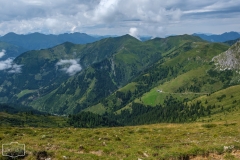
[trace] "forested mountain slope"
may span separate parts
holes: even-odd
[[[171,37],[164,39],[157,39],[145,42],[141,42],[134,38],[128,35],[122,37],[116,38],[111,38],[107,44],[109,46],[110,50],[114,50],[114,53],[108,56],[100,62],[95,63],[76,75],[65,82],[59,87],[50,93],[39,99],[30,104],[35,108],[46,110],[52,112],[66,113],[77,112],[82,110],[99,102],[98,101],[104,98],[112,93],[126,84],[139,74],[141,70],[142,71],[150,66],[156,62],[168,53],[190,41],[202,41],[199,38],[191,36],[186,35],[177,37]],[[114,45],[113,44],[115,41],[122,46]],[[101,50],[102,52],[105,46],[101,46]],[[95,53],[94,51],[91,52]]]
[[[85,110],[103,114],[104,113],[113,118],[114,117],[123,123],[132,124],[141,124],[161,122],[182,122],[195,120],[200,117],[215,113],[214,104],[209,105],[201,105],[206,102],[201,102],[195,101],[190,106],[186,103],[197,97],[205,95],[207,96],[220,90],[239,84],[239,73],[234,70],[219,70],[214,62],[215,58],[230,52],[234,55],[238,55],[238,48],[239,44],[237,43],[228,49],[228,47],[222,44],[215,43],[211,44],[204,42],[193,42],[187,45],[189,46],[188,51],[179,49],[166,56],[157,63],[143,72],[143,73],[131,82],[108,97],[96,105]],[[238,61],[238,58],[234,57],[234,61]],[[227,97],[231,95],[226,94]]]
[[[1,101],[6,102],[19,103],[31,106],[38,110],[61,114],[77,113],[83,110],[101,114],[106,114],[111,117],[115,115],[121,116],[122,111],[131,111],[133,106],[138,106],[161,107],[168,106],[171,101],[175,101],[175,104],[183,104],[202,95],[206,95],[239,83],[235,80],[238,74],[230,70],[221,71],[216,69],[215,63],[212,61],[214,57],[227,50],[230,46],[220,43],[208,43],[195,36],[184,35],[180,36],[173,36],[166,38],[158,38],[142,42],[128,35],[119,37],[108,38],[92,43],[84,45],[77,45],[70,43],[64,43],[53,48],[37,51],[29,51],[16,58],[14,62],[21,67],[21,73],[10,74],[1,78]],[[234,48],[234,44],[230,49]]]

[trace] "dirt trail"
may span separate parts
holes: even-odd
[[[199,93],[189,92],[179,93],[169,92],[165,92],[161,91],[163,92],[158,92],[161,93],[174,94],[192,94],[205,95],[206,95],[210,93]]]

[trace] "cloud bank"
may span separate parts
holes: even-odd
[[[56,66],[62,66],[64,67],[60,70],[66,71],[65,72],[71,76],[75,75],[76,73],[82,70],[82,68],[78,62],[80,60],[69,59],[71,60],[60,60],[57,64],[56,62]]]
[[[18,65],[13,62],[13,59],[9,59],[11,58],[8,59],[3,61],[0,61],[0,71],[3,70],[5,70],[9,73],[21,73],[21,66],[23,65]]]
[[[1,61],[0,62],[0,71],[7,71],[9,73],[21,73],[21,66],[23,65],[18,65],[13,62],[13,59],[9,58],[8,59]],[[6,50],[2,49],[2,51],[0,53],[0,59],[6,54]]]
[[[6,52],[3,48],[2,51],[0,53],[0,58],[2,58],[5,54]]]
[[[240,17],[240,0],[203,0],[199,1],[195,0],[170,0],[166,1],[160,0],[83,0],[71,0],[71,3],[67,0],[16,0],[12,1],[0,0],[1,7],[0,14],[0,35],[12,32],[23,34],[31,32],[39,32],[47,34],[57,34],[65,32],[83,32],[92,34],[107,35],[111,34],[116,35],[120,35],[128,33],[130,28],[137,28],[139,36],[140,35],[163,36],[167,34],[181,34],[197,32],[205,32],[220,33],[232,30],[239,31],[240,25],[239,21]]]

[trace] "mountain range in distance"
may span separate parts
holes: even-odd
[[[60,44],[66,42],[71,42],[77,44],[84,44],[93,42],[98,40],[102,38],[100,37],[96,38],[91,36],[84,33],[67,33],[56,35],[51,35],[53,34],[47,35],[43,34],[38,32],[24,35],[18,34],[11,32],[7,34],[1,37],[0,36],[0,41],[6,42],[15,45],[20,46],[28,50],[33,50],[44,49],[52,47]]]
[[[115,35],[109,35],[101,36],[93,35],[89,35],[85,33],[77,33],[79,32],[71,33],[67,33],[56,35],[50,34],[48,35],[40,33],[37,32],[24,35],[11,32],[3,36],[0,36],[0,51],[5,50],[7,54],[6,55],[2,57],[2,59],[6,59],[10,57],[16,57],[22,53],[31,50],[36,50],[50,48],[63,43],[66,42],[70,42],[76,44],[82,44],[91,43],[100,40],[104,38],[113,37],[118,37]],[[230,41],[229,44],[233,44],[235,43],[234,39],[240,38],[240,34],[236,32],[226,32],[220,35],[206,34],[201,34],[195,33],[192,35],[197,36],[198,36],[203,39],[210,42],[221,42]],[[153,38],[150,36],[141,36],[138,38],[142,41],[147,41]]]
[[[222,34],[218,35],[214,34],[207,34],[195,33],[192,35],[197,36],[198,36],[203,39],[210,42],[224,42],[232,40],[239,39],[240,37],[240,33],[231,31],[232,32],[226,32]]]

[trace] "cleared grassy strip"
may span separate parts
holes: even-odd
[[[82,111],[86,111],[87,112],[88,111],[93,113],[100,114],[100,115],[105,113],[105,109],[106,110],[104,106],[100,103],[98,103],[98,104],[87,108]]]
[[[27,94],[35,92],[37,90],[31,90],[25,89],[27,90],[23,90],[17,95],[18,99]]]

